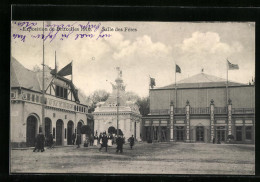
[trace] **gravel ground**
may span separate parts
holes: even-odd
[[[112,174],[125,173],[154,174],[221,174],[244,175],[255,175],[255,145],[221,144],[214,144],[195,143],[157,143],[151,144],[143,143],[139,143],[135,145],[133,150],[129,149],[129,145],[124,145],[124,154],[116,154],[114,146],[108,148],[108,152],[103,151],[99,152],[97,147],[85,148],[84,147],[78,148],[74,146],[70,147],[63,147],[51,149],[46,149],[45,152],[32,152],[32,150],[10,150],[10,157],[11,161],[10,170],[13,173],[114,173]]]

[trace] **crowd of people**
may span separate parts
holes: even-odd
[[[99,137],[96,131],[96,133],[93,137],[93,134],[86,138],[84,142],[84,146],[88,147],[88,143],[91,146],[96,146],[100,145],[99,151],[101,151],[104,147],[106,152],[107,152],[109,146],[116,144],[116,153],[121,152],[119,153],[123,153],[123,144],[125,143],[125,139],[122,135],[118,135],[118,137],[117,138],[115,134],[108,133],[107,135],[106,132],[100,133]],[[39,135],[38,133],[36,137],[35,147],[33,151],[34,152],[40,152],[38,151],[44,152],[44,146],[47,146],[48,149],[52,149],[54,147],[55,143],[53,137],[53,136],[50,132],[48,136],[45,140],[45,136],[40,129]],[[81,140],[81,134],[77,134],[77,136],[74,132],[72,135],[72,143],[73,145],[77,144],[77,148],[80,148]],[[133,135],[128,139],[130,146],[132,150],[134,145],[135,140]]]

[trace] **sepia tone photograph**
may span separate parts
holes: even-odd
[[[10,128],[9,169],[11,174],[30,173],[45,173],[128,174],[196,174],[219,175],[255,175],[255,22],[165,22],[109,21],[13,21],[11,23],[10,92]]]

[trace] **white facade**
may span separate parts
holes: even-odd
[[[103,103],[99,103],[93,114],[94,118],[94,131],[99,134],[104,132],[108,133],[108,128],[113,127],[117,130],[117,103],[119,103],[118,112],[118,129],[121,129],[125,138],[127,139],[133,135],[140,142],[140,133],[141,121],[141,117],[138,106],[131,101],[127,101],[125,93],[125,86],[123,85],[123,81],[121,77],[123,75],[119,75],[119,76],[116,80],[116,85],[112,84],[113,87],[113,91],[109,98]]]

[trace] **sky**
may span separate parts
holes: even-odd
[[[108,22],[76,21],[54,21],[48,22],[44,21],[46,29],[44,33],[46,39],[44,42],[44,56],[45,64],[53,68],[55,67],[55,50],[58,70],[70,63],[73,59],[73,83],[88,96],[96,90],[103,89],[111,93],[112,89],[110,82],[114,82],[117,75],[116,67],[121,67],[123,79],[126,86],[126,91],[133,91],[141,97],[149,96],[149,77],[155,78],[156,88],[165,86],[174,83],[175,79],[175,64],[179,65],[181,69],[181,74],[177,73],[176,78],[177,81],[187,78],[200,73],[203,67],[205,73],[226,79],[227,75],[227,58],[231,63],[239,65],[239,70],[230,70],[228,74],[229,80],[241,83],[248,83],[255,74],[255,22]],[[42,35],[43,31],[38,29],[43,27],[43,22],[37,21],[31,21],[19,22],[13,21],[11,27],[11,55],[27,68],[32,70],[35,65],[41,66],[43,59],[43,41],[39,35]],[[82,25],[92,29],[80,31]],[[61,30],[57,31],[57,27],[65,27],[69,29]],[[27,27],[32,27],[32,31],[26,31]],[[54,32],[49,30],[54,27]]]

